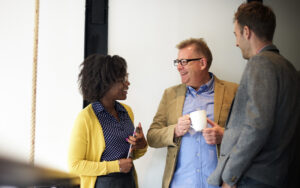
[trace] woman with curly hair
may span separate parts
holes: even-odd
[[[119,56],[93,54],[86,58],[84,62],[81,64],[82,68],[79,77],[79,87],[84,99],[91,103],[80,112],[75,122],[71,137],[68,162],[71,173],[79,175],[81,180],[81,187],[98,188],[137,188],[137,178],[133,163],[133,160],[138,158],[144,155],[148,146],[146,141],[140,124],[134,133],[133,113],[130,107],[124,104],[117,102],[117,100],[125,100],[127,96],[127,91],[130,84],[128,80],[127,65],[125,60]],[[132,155],[128,157],[129,149]]]

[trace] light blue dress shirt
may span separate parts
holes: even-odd
[[[205,140],[201,132],[191,134],[188,132],[182,137],[180,149],[177,160],[176,168],[169,188],[218,188],[218,186],[212,186],[207,183],[207,179],[209,176],[215,169],[217,165],[217,156],[216,145],[208,145]],[[209,119],[214,120],[214,79],[212,74],[210,73],[211,77],[210,81],[204,85],[197,91],[191,87],[187,87],[187,90],[182,115],[188,114],[194,111],[199,110],[206,110],[207,116]]]

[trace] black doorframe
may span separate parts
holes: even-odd
[[[85,23],[84,46],[84,58],[85,58],[92,54],[96,53],[100,54],[107,55],[108,47],[107,48],[108,40],[108,0],[86,0]],[[87,106],[89,102],[84,100],[83,103],[83,108]]]

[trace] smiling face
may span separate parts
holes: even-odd
[[[127,98],[127,94],[129,87],[130,83],[128,79],[128,74],[125,78],[120,80],[113,84],[111,88],[106,92],[105,96],[110,98],[114,100],[125,100]]]
[[[240,48],[242,53],[243,58],[248,59],[249,59],[251,55],[250,54],[251,50],[250,49],[249,41],[247,39],[248,33],[246,33],[250,31],[246,30],[249,28],[244,28],[248,26],[245,26],[243,29],[243,33],[241,33],[241,29],[240,26],[236,20],[234,23],[234,34],[236,38],[236,46]]]
[[[191,61],[186,65],[182,66],[181,64],[178,64],[177,69],[180,74],[182,82],[183,83],[194,88],[199,88],[201,85],[201,80],[203,79],[205,66],[203,66],[203,59],[195,61]],[[178,58],[179,60],[184,59],[194,59],[203,57],[202,55],[198,53],[195,49],[195,45],[190,45],[186,47],[179,50],[178,54]]]

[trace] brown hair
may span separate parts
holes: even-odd
[[[176,45],[176,46],[179,50],[191,45],[195,45],[196,49],[197,52],[204,55],[204,56],[207,60],[207,64],[208,70],[210,67],[213,59],[212,54],[206,43],[203,38],[191,38],[186,40],[185,40]]]
[[[235,22],[236,20],[239,25],[241,30],[241,34],[243,34],[243,30],[244,26],[248,26],[256,35],[259,38],[264,41],[272,41],[276,25],[276,17],[271,8],[268,7],[259,2],[251,2],[249,3],[245,3],[240,5],[236,12],[234,16],[234,20]]]
[[[84,100],[91,102],[99,101],[111,87],[115,83],[119,80],[124,78],[127,73],[127,65],[125,60],[121,57],[116,55],[113,56],[107,55],[94,54],[87,57],[81,65],[82,69],[78,76],[79,86],[80,91],[83,96]]]

